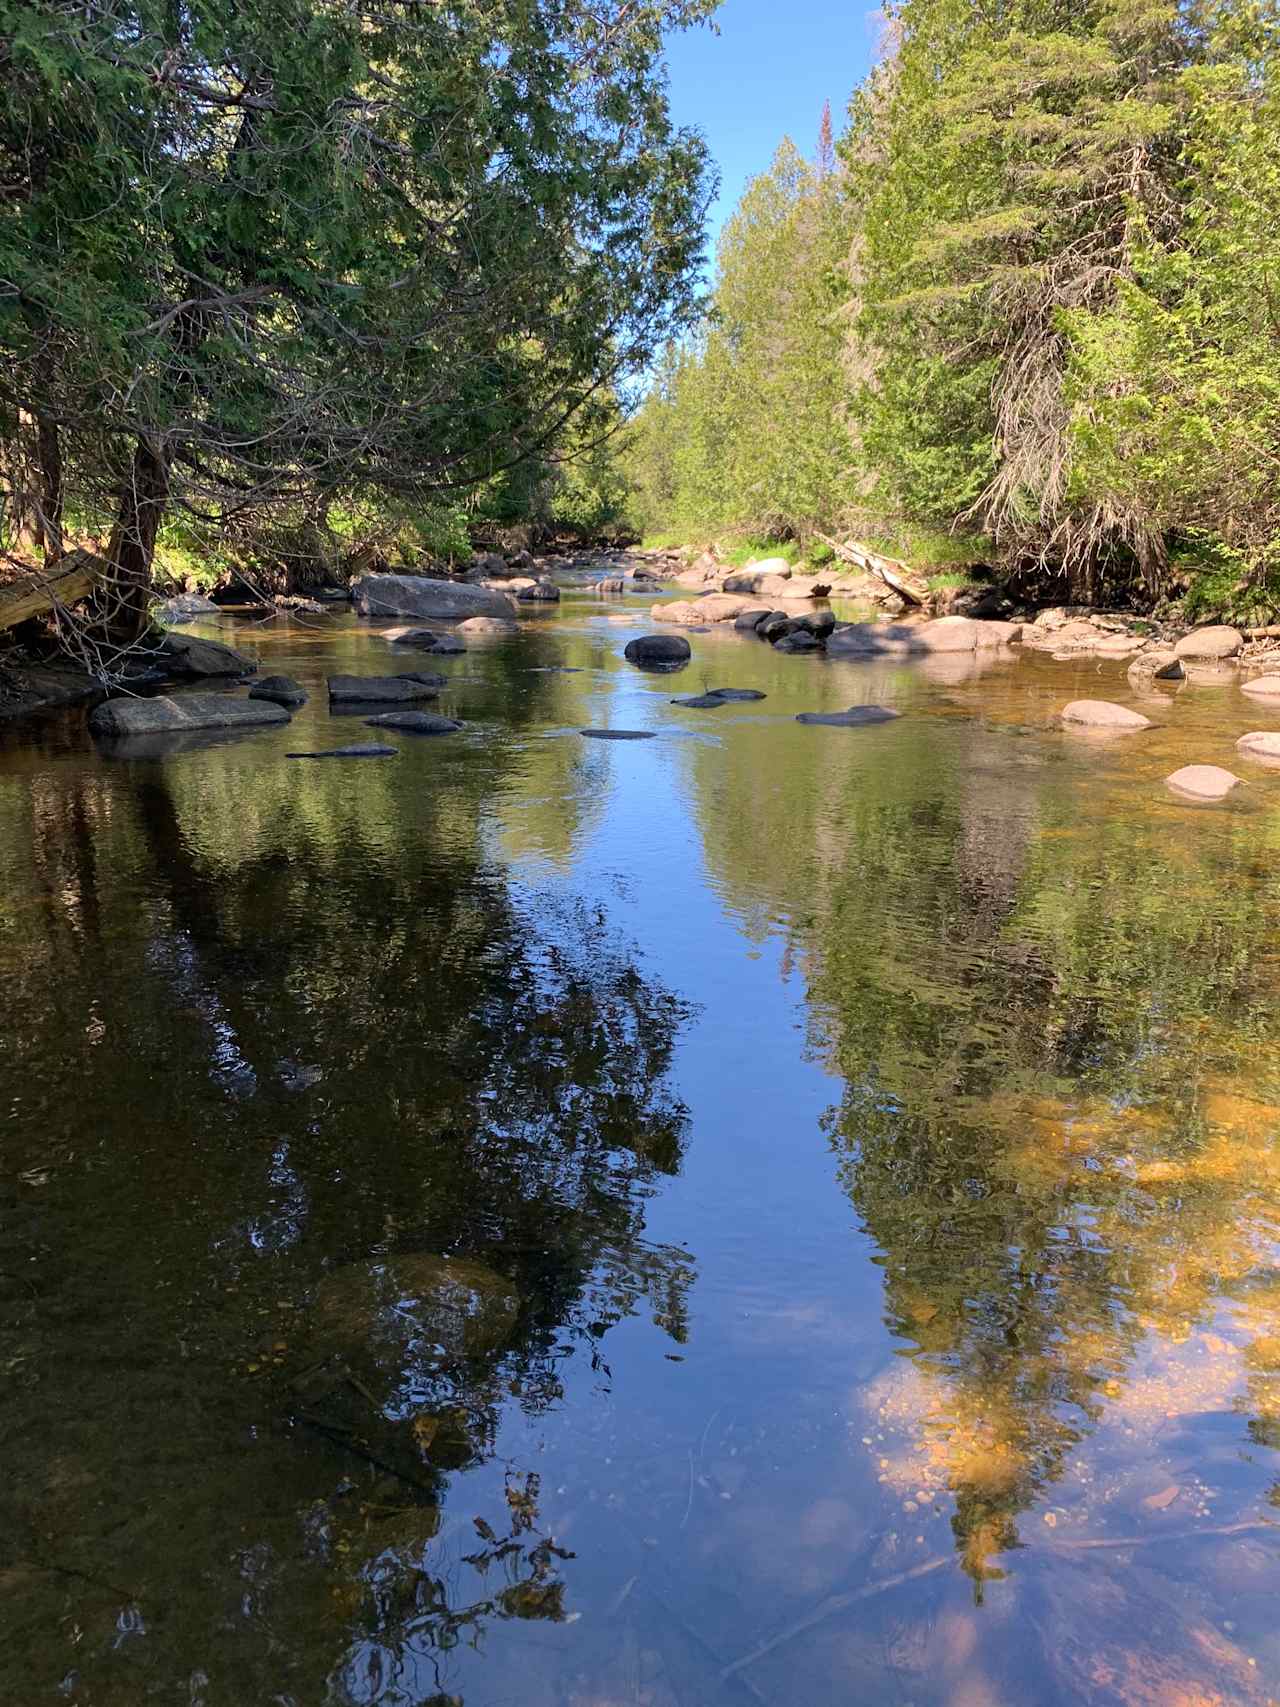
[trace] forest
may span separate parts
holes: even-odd
[[[770,169],[751,183],[723,232],[708,310],[695,333],[666,347],[624,458],[638,526],[683,539],[793,540],[822,562],[821,533],[844,527],[946,576],[982,562],[1023,584],[1083,601],[1265,620],[1280,602],[1280,93],[1276,7],[1267,0],[1106,0],[1085,6],[1057,0],[904,0],[887,12],[880,61],[852,99],[838,140],[824,114],[813,158],[783,140]]]

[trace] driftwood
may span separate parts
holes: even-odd
[[[843,544],[818,532],[817,537],[834,551],[841,561],[865,573],[877,576],[896,594],[911,604],[924,605],[928,591],[909,566],[899,560],[886,557],[855,541],[850,541]]]
[[[107,566],[103,560],[90,552],[77,549],[64,557],[46,574],[31,577],[0,590],[0,631],[8,630],[28,619],[59,607],[69,606],[87,597],[102,578]]]

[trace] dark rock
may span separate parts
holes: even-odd
[[[156,649],[161,663],[172,677],[183,679],[238,678],[256,672],[257,665],[231,648],[215,641],[165,632]]]
[[[711,695],[722,701],[734,701],[747,702],[763,700],[768,696],[764,691],[753,689],[723,688],[708,690]]]
[[[813,653],[823,650],[823,643],[820,638],[802,627],[796,627],[775,642],[775,650],[786,653]]]
[[[249,691],[249,698],[271,701],[284,706],[299,706],[306,703],[308,698],[306,690],[293,678],[286,675],[272,675],[255,682]]]
[[[628,643],[623,654],[628,661],[641,666],[670,668],[687,662],[693,654],[688,641],[683,635],[669,634],[639,636]]]
[[[821,610],[805,614],[795,619],[798,631],[801,629],[822,640],[835,629],[835,615],[829,610]]]
[[[558,603],[561,598],[560,587],[547,580],[538,580],[532,586],[522,587],[516,592],[516,597],[519,602],[541,603]]]
[[[792,632],[797,620],[782,611],[774,611],[757,624],[755,631],[760,638],[770,643],[775,643]]]
[[[436,697],[438,690],[435,686],[397,676],[331,676],[327,682],[330,704],[371,706],[381,702],[389,704],[408,703]]]
[[[750,632],[756,632],[760,623],[772,614],[770,607],[753,607],[741,612],[734,620],[735,629]]]
[[[451,655],[462,654],[466,652],[466,644],[461,636],[454,634],[441,634],[436,636],[435,642],[427,650],[434,654],[441,655],[447,654]]]
[[[423,672],[404,672],[399,675],[399,679],[417,684],[425,688],[441,689],[447,685],[448,678],[441,673],[421,671]],[[421,697],[432,697],[427,694]]]
[[[643,731],[616,729],[589,729],[581,729],[579,733],[585,737],[604,740],[625,741],[646,740],[654,737],[656,731]]]
[[[288,710],[278,704],[216,694],[191,694],[175,697],[113,699],[95,708],[89,716],[89,729],[97,737],[116,738],[285,723],[290,721]]]
[[[373,743],[357,743],[324,750],[288,752],[285,756],[291,759],[368,758],[377,758],[398,756],[399,750],[395,747]]]
[[[512,617],[513,604],[505,594],[475,585],[407,574],[370,574],[362,577],[353,584],[352,597],[359,614],[369,617],[402,615],[430,620],[455,621],[477,616]]]
[[[890,708],[872,705],[860,705],[836,712],[810,712],[798,714],[795,721],[804,724],[844,727],[862,727],[894,720],[901,714]]]
[[[413,710],[406,710],[380,714],[365,720],[369,726],[396,730],[423,735],[440,735],[455,732],[462,728],[462,724],[455,720],[435,713]]]
[[[351,594],[348,588],[336,586],[320,586],[309,589],[310,596],[318,602],[326,604],[351,603]]]
[[[705,709],[712,709],[719,708],[727,703],[726,699],[722,696],[711,693],[706,693],[701,695],[671,699],[670,703],[684,708]]]

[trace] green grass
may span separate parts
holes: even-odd
[[[931,591],[968,587],[975,584],[970,575],[963,570],[945,570],[929,573],[926,577],[927,585]]]
[[[918,529],[908,527],[865,537],[863,542],[885,555],[897,558],[928,577],[993,561],[994,543],[981,534],[955,533],[940,529]],[[943,585],[966,584],[968,577],[962,577],[961,581],[939,583]]]

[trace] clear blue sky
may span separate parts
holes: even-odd
[[[780,140],[788,135],[807,156],[815,150],[823,102],[830,99],[835,134],[841,134],[849,94],[867,73],[879,39],[880,13],[860,0],[724,0],[716,17],[719,35],[705,27],[677,34],[668,41],[672,114],[680,124],[695,124],[704,131],[722,176],[721,194],[710,218],[710,251],[713,256],[716,236],[750,178],[767,167]]]

